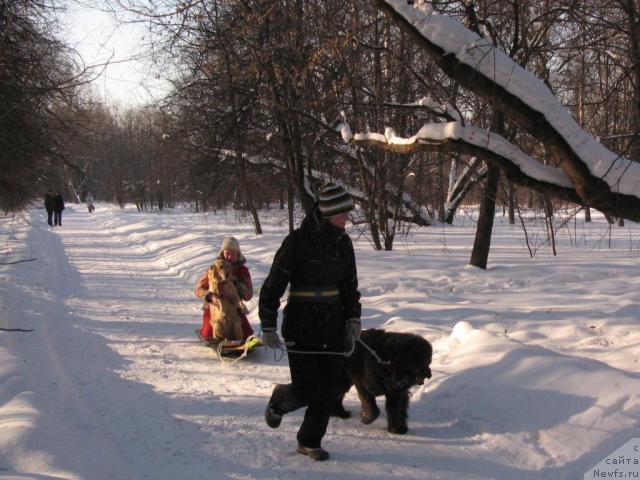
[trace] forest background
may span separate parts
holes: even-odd
[[[171,85],[167,96],[143,107],[103,103],[92,86],[105,65],[89,65],[61,39],[58,21],[64,1],[0,0],[0,207],[11,213],[39,200],[46,189],[60,190],[71,201],[81,202],[88,193],[121,206],[133,202],[141,212],[190,202],[196,211],[214,211],[230,204],[253,222],[256,234],[262,231],[258,211],[269,206],[283,209],[293,229],[295,205],[310,206],[318,185],[332,179],[348,187],[360,206],[353,220],[376,249],[392,250],[395,238],[413,227],[453,221],[461,203],[481,206],[471,264],[486,269],[495,208],[502,207],[510,222],[526,224],[520,210],[536,211],[535,220],[544,224],[552,246],[555,229],[567,219],[554,216],[561,208],[570,217],[597,207],[612,224],[640,218],[640,198],[636,191],[624,192],[592,170],[544,112],[512,93],[499,74],[487,74],[480,63],[470,64],[421,33],[415,24],[442,17],[452,20],[440,38],[458,36],[457,24],[484,42],[463,45],[492,59],[495,70],[508,61],[532,74],[540,84],[534,88],[547,89],[585,132],[625,163],[623,175],[633,176],[640,154],[640,9],[637,0],[395,1],[299,0],[104,2],[94,6],[124,22],[143,23],[148,29],[146,44],[151,74]],[[454,138],[414,138],[425,124],[451,124],[493,132],[530,159],[565,175],[562,181],[549,181],[518,167],[507,155]],[[392,142],[397,134],[414,142]]]

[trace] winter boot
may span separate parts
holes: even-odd
[[[265,421],[270,428],[278,428],[281,422],[284,413],[282,410],[281,405],[285,399],[287,386],[280,384],[275,386],[265,411]]]
[[[265,420],[267,424],[270,428],[278,428],[282,420],[283,415],[272,402],[269,402],[265,410]]]
[[[293,411],[305,405],[295,397],[290,390],[291,384],[278,384],[274,389],[265,411],[265,420],[268,426],[272,428],[278,428],[282,420],[282,416],[286,413]]]
[[[328,460],[330,456],[328,452],[321,447],[314,448],[306,447],[300,444],[299,444],[296,451],[297,453],[308,456],[316,461],[323,461]]]

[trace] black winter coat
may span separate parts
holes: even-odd
[[[54,195],[49,193],[46,193],[44,197],[44,204],[46,211],[50,212],[54,210],[55,202]]]
[[[354,251],[351,240],[345,231],[331,224],[328,220],[319,218],[317,207],[306,217],[301,226],[286,237],[276,254],[269,274],[261,289],[259,303],[259,315],[263,329],[272,329],[277,327],[277,318],[280,301],[289,283],[292,290],[309,289],[316,287],[336,287],[340,296],[332,301],[323,300],[319,301],[296,301],[290,298],[283,312],[282,334],[285,340],[295,342],[295,348],[306,348],[342,351],[344,344],[345,322],[350,318],[360,318],[361,308]]]
[[[59,194],[54,195],[54,208],[53,208],[55,212],[62,212],[65,208],[63,197]]]

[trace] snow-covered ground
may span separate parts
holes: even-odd
[[[365,326],[418,333],[434,344],[433,379],[413,391],[408,436],[386,433],[384,417],[365,427],[356,419],[332,419],[323,446],[333,455],[328,462],[314,462],[295,453],[295,436],[302,412],[290,413],[276,431],[264,425],[263,410],[274,383],[288,381],[287,361],[264,348],[237,364],[222,363],[193,336],[202,312],[192,289],[227,233],[239,237],[258,291],[287,228],[281,212],[263,215],[265,235],[254,236],[252,225],[231,212],[215,216],[179,212],[142,214],[101,204],[92,216],[81,206],[68,205],[61,228],[49,229],[39,209],[0,223],[0,328],[33,331],[0,331],[0,479],[261,479],[265,478],[416,479],[582,479],[586,471],[628,440],[640,436],[640,226],[631,223],[611,230],[599,216],[590,225],[572,221],[559,235],[559,256],[552,257],[548,246],[538,246],[535,259],[530,259],[521,228],[497,218],[488,271],[467,266],[474,235],[474,222],[463,214],[454,226],[415,229],[390,252],[376,252],[354,231]],[[249,302],[251,321],[257,329],[257,299]],[[346,404],[354,412],[359,407],[354,391],[349,393]],[[542,234],[531,225],[529,233],[539,243]]]

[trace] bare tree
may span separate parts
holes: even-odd
[[[390,15],[438,64],[446,74],[474,93],[489,100],[513,122],[543,143],[553,162],[560,169],[548,168],[543,175],[533,175],[526,170],[536,161],[526,154],[521,161],[501,152],[502,148],[491,148],[491,141],[500,138],[500,144],[505,138],[492,135],[480,135],[477,142],[471,137],[480,132],[460,125],[436,127],[421,130],[412,143],[392,141],[382,135],[354,136],[353,144],[375,145],[388,150],[403,152],[411,152],[435,146],[447,150],[455,149],[473,154],[503,169],[510,179],[580,204],[592,206],[610,214],[636,220],[640,218],[640,199],[632,186],[625,182],[625,177],[634,178],[637,168],[623,158],[601,147],[578,126],[548,91],[542,88],[539,81],[516,65],[490,43],[443,15],[434,16],[409,6],[405,2],[376,0],[376,4]],[[460,50],[453,46],[444,44],[435,25],[439,22],[445,22],[449,38],[458,38]],[[522,89],[518,90],[518,85],[532,85],[544,96],[533,102]],[[587,151],[571,140],[574,134],[589,143]],[[547,118],[547,109],[552,109],[561,119]],[[512,69],[508,76],[502,75],[496,68]],[[517,146],[511,145],[512,152],[523,153]],[[459,54],[448,54],[453,49]]]
[[[404,221],[427,224],[426,210],[452,222],[455,210],[469,193],[487,203],[485,222],[492,220],[500,178],[507,182],[502,201],[508,202],[512,218],[518,202],[532,189],[561,200],[595,208],[615,217],[638,218],[638,194],[631,182],[637,169],[619,154],[631,152],[633,133],[606,142],[616,153],[599,146],[589,134],[615,136],[630,131],[631,108],[624,107],[619,86],[631,86],[633,56],[625,53],[612,70],[606,42],[624,45],[624,52],[633,52],[633,38],[624,30],[636,20],[622,0],[590,2],[530,0],[511,1],[417,1],[414,9],[406,1],[268,0],[186,3],[170,1],[135,7],[162,37],[157,49],[179,64],[181,74],[165,107],[172,119],[170,135],[186,161],[191,193],[201,202],[226,194],[252,212],[251,205],[272,201],[289,205],[289,222],[292,229],[294,196],[304,208],[312,204],[316,186],[328,178],[341,179],[359,199],[376,248],[390,248]],[[486,263],[491,231],[489,223],[478,226],[486,237],[478,265]],[[216,192],[204,190],[222,175],[227,181]],[[613,100],[623,114],[612,117],[604,107]],[[579,126],[561,105],[581,111]],[[448,15],[430,15],[432,6]],[[457,168],[462,161],[470,161],[468,170]],[[478,197],[478,181],[486,191]],[[436,32],[449,31],[448,40]],[[229,196],[223,187],[234,189]]]
[[[0,167],[0,209],[13,210],[22,208],[46,186],[60,188],[62,184],[63,171],[58,140],[63,129],[57,114],[58,108],[73,102],[77,88],[83,81],[84,70],[74,63],[74,53],[54,36],[55,26],[55,4],[48,2],[36,2],[32,0],[0,0]]]

